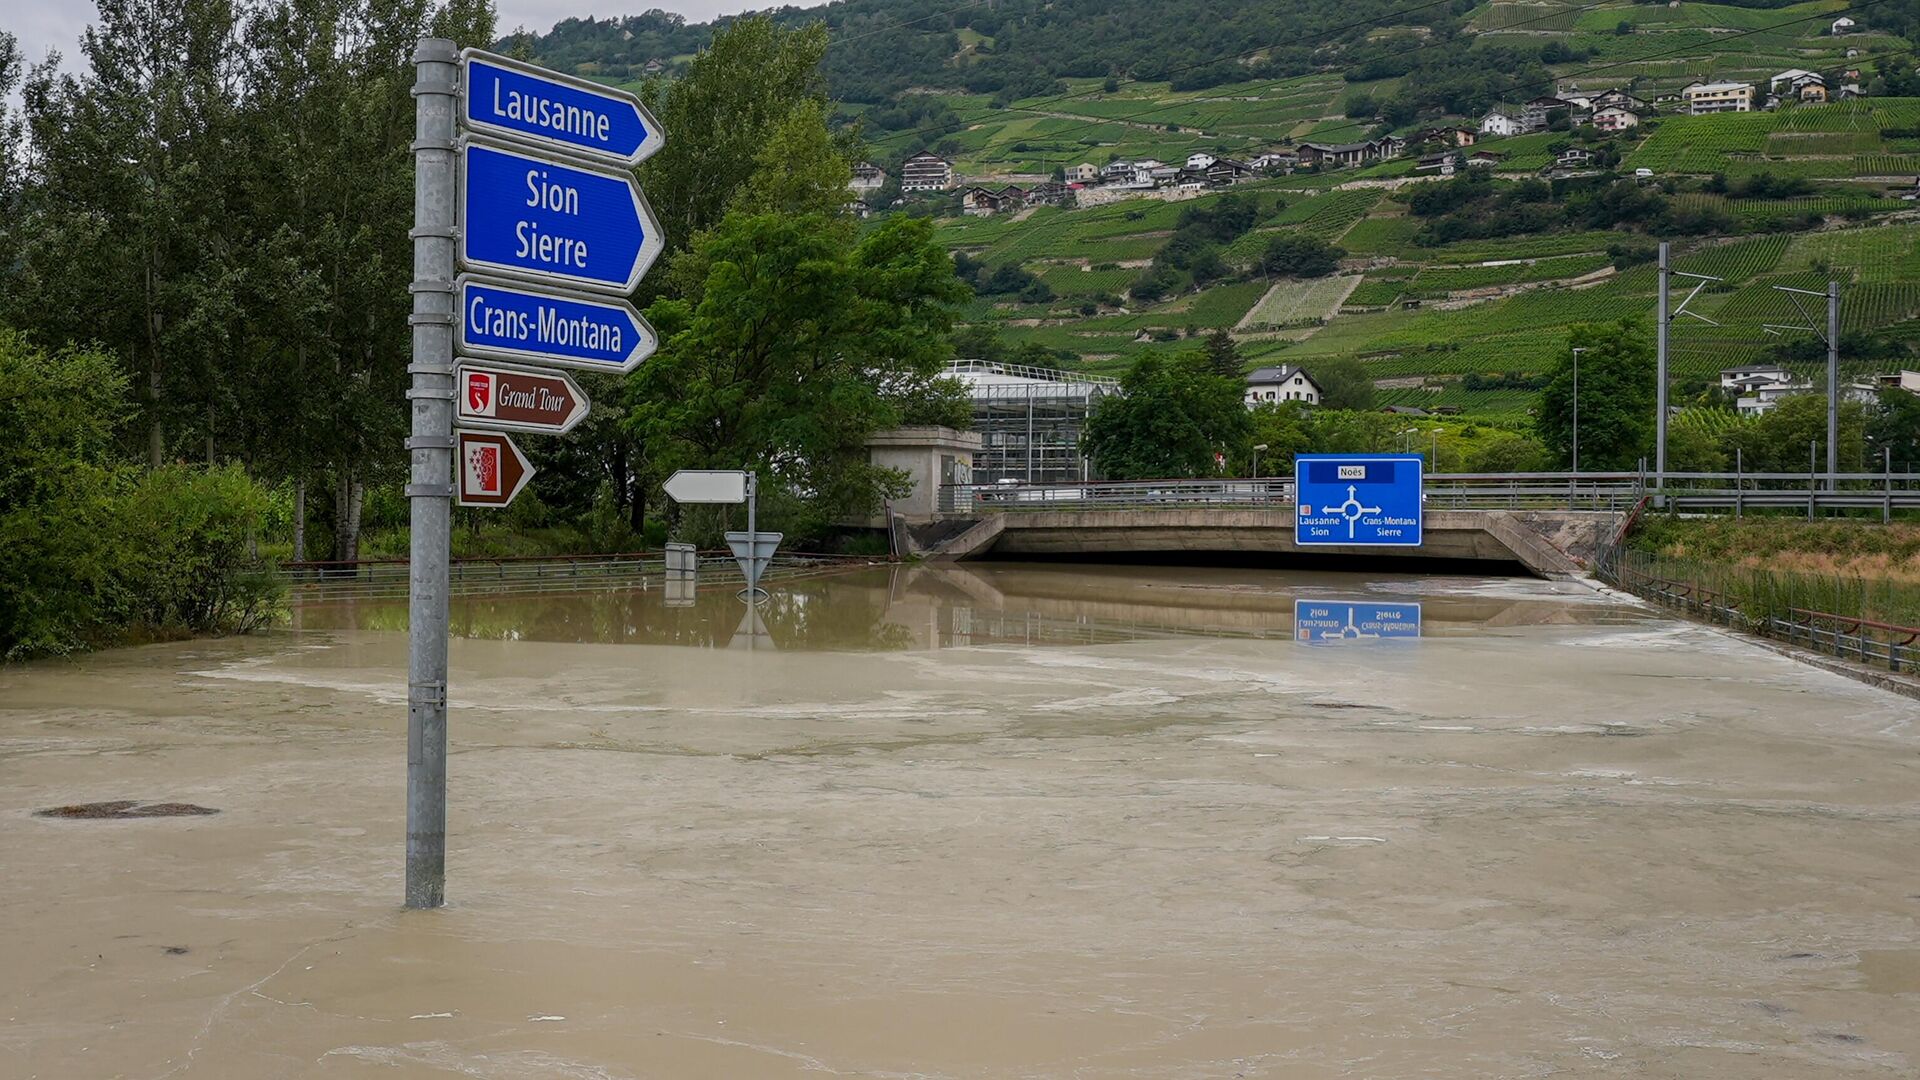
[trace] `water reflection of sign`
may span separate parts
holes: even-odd
[[[697,591],[696,579],[692,575],[678,574],[669,574],[664,582],[665,594],[665,606],[671,608],[695,607]]]
[[[1420,603],[1397,603],[1295,600],[1295,636],[1297,640],[1314,642],[1342,640],[1421,637],[1422,613]]]
[[[1296,455],[1297,515],[1295,541],[1296,545],[1417,546],[1422,542],[1422,459],[1417,455]]]

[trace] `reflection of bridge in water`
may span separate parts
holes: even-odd
[[[1345,599],[1369,602],[1416,601],[1424,606],[1423,635],[1448,635],[1527,626],[1615,623],[1631,618],[1612,605],[1594,603],[1594,594],[1583,586],[1550,585],[1522,579],[1489,587],[1487,580],[1122,566],[1072,567],[1023,564],[904,567],[891,586],[885,617],[911,631],[922,648],[992,645],[1083,645],[1177,638],[1293,639],[1296,599]]]
[[[755,648],[906,650],[998,645],[1079,645],[1190,638],[1287,639],[1293,636],[1295,600],[1420,601],[1426,635],[1473,633],[1509,627],[1610,622],[1630,617],[1580,585],[1523,579],[1451,578],[1221,568],[993,563],[885,566],[775,582],[761,610],[762,633],[753,635]],[[677,645],[714,649],[745,642],[737,575],[709,577],[703,573],[691,593],[671,596],[658,583],[542,595],[462,595],[451,600],[451,627],[456,636],[485,639]],[[401,630],[406,623],[404,598],[379,597],[295,604],[296,629]]]

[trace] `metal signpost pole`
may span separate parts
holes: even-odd
[[[434,908],[444,904],[446,797],[448,610],[453,430],[453,360],[455,252],[455,98],[458,91],[458,52],[452,40],[429,38],[418,42],[416,62],[415,207],[411,377],[410,483],[406,492],[411,504],[408,696],[408,771],[405,903],[408,908]]]
[[[662,146],[665,134],[634,95],[429,37],[416,48],[415,199],[411,385],[410,549],[406,907],[434,909],[445,902],[448,617],[451,505],[504,508],[529,484],[535,469],[506,431],[565,433],[584,419],[590,405],[576,382],[548,366],[627,372],[658,344],[652,330],[625,299],[665,245],[631,168]],[[536,364],[534,368],[472,362],[456,370],[455,353]]]
[[[750,607],[757,602],[758,597],[757,593],[760,563],[757,557],[757,476],[751,471],[747,471],[745,479],[747,502],[747,530],[751,543],[755,544],[754,557],[748,562],[747,601]]]

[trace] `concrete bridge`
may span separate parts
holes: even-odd
[[[1384,565],[1393,561],[1416,573],[1424,563],[1487,563],[1555,579],[1577,575],[1620,526],[1625,512],[1580,510],[1428,510],[1424,515],[1424,543],[1414,548],[1323,546],[1295,546],[1293,506],[1260,507],[1014,510],[966,515],[953,514],[904,525],[904,549],[931,559],[1157,557],[1177,555],[1249,557],[1271,556],[1276,564],[1307,566],[1364,560]]]

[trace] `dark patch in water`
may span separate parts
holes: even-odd
[[[68,805],[34,811],[36,816],[80,820],[119,820],[144,818],[212,815],[220,812],[216,809],[181,802],[141,803],[135,800],[118,800]]]
[[[163,952],[167,955],[184,955],[189,952],[189,948],[185,946],[172,945],[163,947]]]

